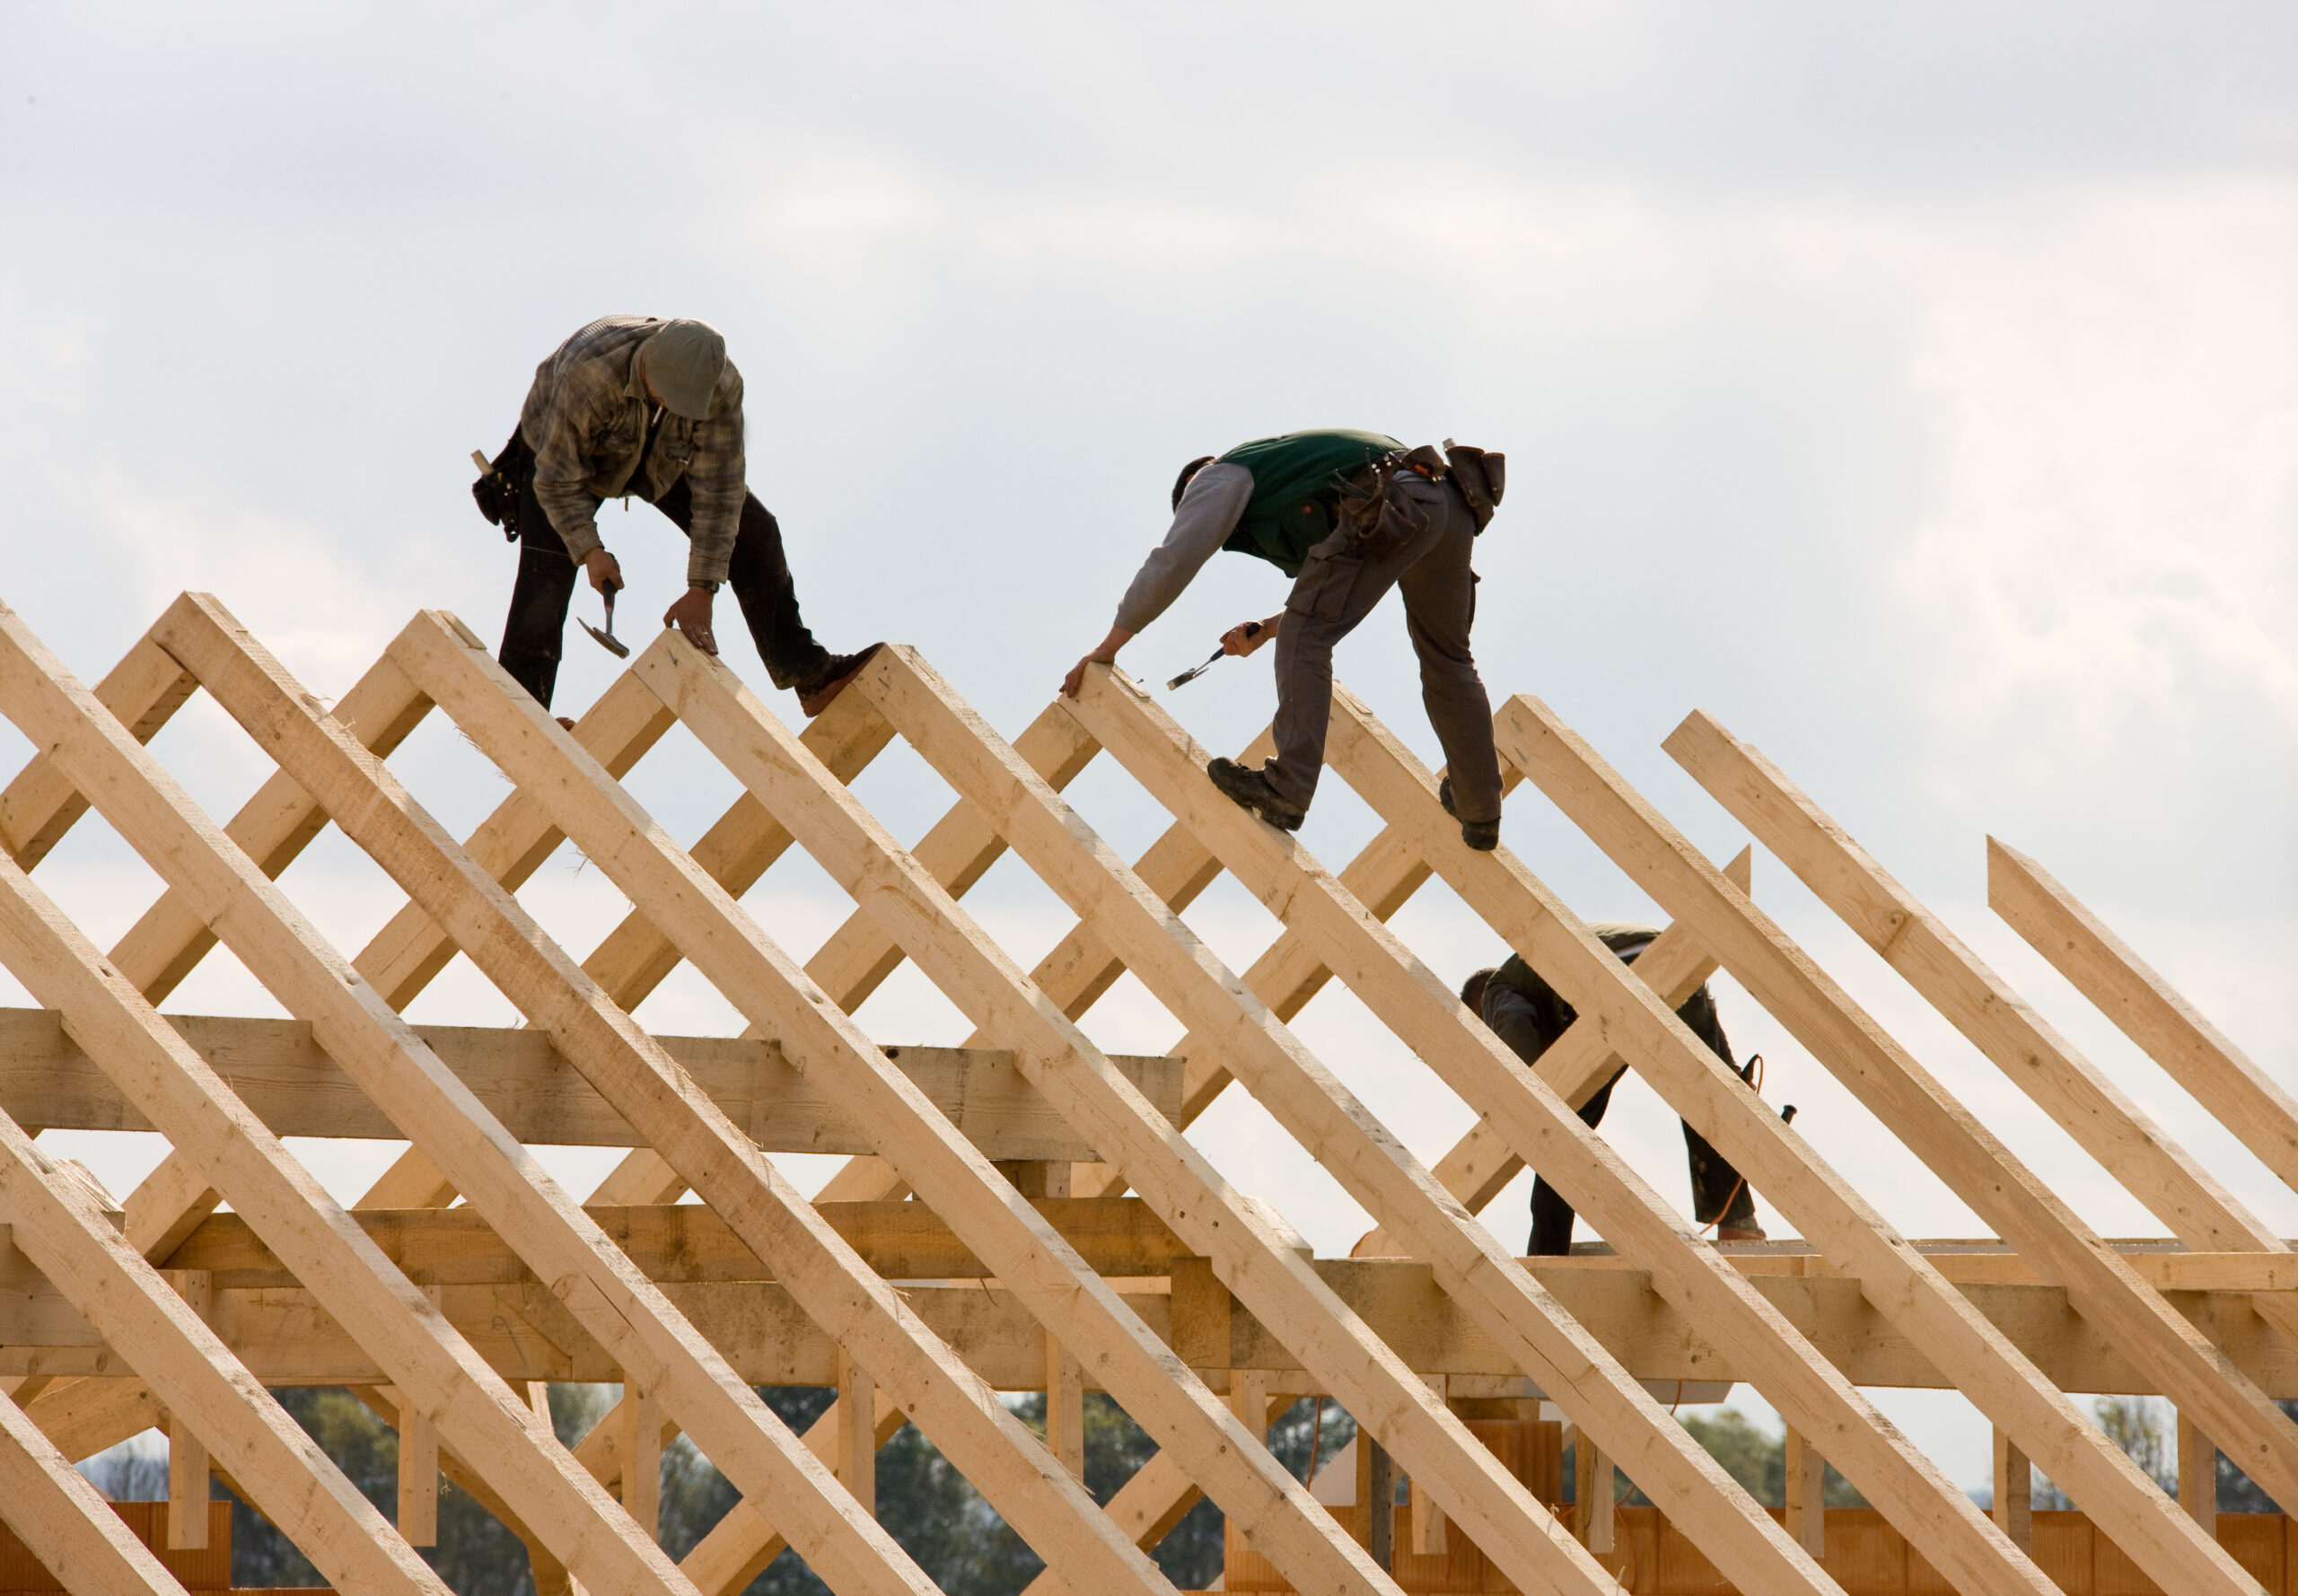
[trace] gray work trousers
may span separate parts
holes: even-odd
[[[1273,728],[1276,754],[1263,768],[1278,796],[1307,808],[1320,776],[1330,715],[1333,647],[1369,614],[1393,585],[1402,595],[1408,633],[1418,657],[1425,707],[1448,761],[1455,806],[1462,820],[1495,820],[1501,813],[1501,788],[1488,698],[1473,661],[1469,636],[1475,605],[1471,555],[1476,525],[1465,501],[1451,484],[1431,482],[1402,472],[1390,489],[1425,513],[1425,526],[1387,548],[1366,556],[1351,553],[1348,532],[1339,530],[1312,549],[1294,583],[1276,644],[1278,704]]]

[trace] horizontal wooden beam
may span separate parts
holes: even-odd
[[[744,1379],[760,1385],[831,1386],[837,1349],[779,1286],[759,1279],[678,1280],[679,1254],[638,1239],[645,1231],[693,1242],[697,1258],[717,1256],[706,1209],[687,1204],[667,1210],[622,1210],[639,1222],[619,1231],[611,1211],[591,1210],[604,1229],[628,1241],[640,1266],[663,1271],[663,1292],[720,1348]],[[1743,1381],[1748,1373],[1652,1289],[1649,1273],[1610,1256],[1529,1260],[1537,1281],[1636,1379],[1650,1381]],[[267,1384],[373,1383],[384,1374],[306,1292],[290,1285],[246,1284],[229,1266],[250,1249],[224,1215],[197,1256],[217,1264],[216,1331]],[[1520,1379],[1524,1372],[1435,1285],[1429,1267],[1406,1260],[1315,1259],[1316,1274],[1418,1372],[1465,1379]],[[1945,1390],[1952,1383],[1864,1299],[1858,1279],[1785,1273],[1809,1254],[1733,1255],[1753,1286],[1856,1385]],[[444,1313],[506,1380],[614,1381],[618,1366],[536,1283],[508,1279],[460,1281],[443,1289]],[[1174,1289],[1127,1292],[1124,1301],[1216,1390],[1226,1390],[1226,1369],[1267,1370],[1278,1395],[1318,1389],[1280,1342],[1211,1281],[1202,1259],[1173,1262]],[[1973,1280],[1957,1289],[2063,1390],[2153,1395],[2146,1378],[2068,1307],[2063,1288]],[[1045,1370],[1043,1331],[1012,1293],[976,1280],[904,1285],[911,1307],[990,1384],[1003,1390],[1039,1390]],[[130,1368],[45,1282],[16,1274],[0,1302],[0,1374],[125,1375]],[[2298,1354],[2254,1312],[2248,1292],[2171,1291],[2169,1300],[2273,1395],[2298,1398]],[[400,1222],[440,1223],[425,1241],[471,1242],[475,1232],[455,1229],[455,1211],[356,1211],[387,1252]],[[498,1244],[485,1237],[465,1259],[504,1258],[502,1276],[517,1268]],[[1992,1266],[1994,1258],[1939,1258],[1941,1264]]]
[[[775,1272],[758,1259],[715,1212],[699,1203],[626,1207],[591,1206],[584,1210],[652,1279],[690,1284],[773,1279]],[[388,1257],[415,1281],[426,1285],[504,1285],[531,1283],[537,1277],[472,1209],[356,1209],[352,1215]],[[929,1208],[915,1202],[823,1204],[816,1210],[881,1276],[894,1279],[984,1278],[991,1273]],[[1139,1199],[1033,1199],[1033,1205],[1105,1277],[1162,1276],[1190,1253]],[[257,1290],[299,1284],[239,1216],[222,1213],[206,1221],[164,1261],[164,1267],[207,1270],[225,1287]]]
[[[699,1204],[587,1206],[585,1211],[652,1279],[667,1283],[721,1283],[774,1278],[714,1211]],[[391,1261],[421,1285],[501,1285],[531,1283],[532,1273],[473,1209],[355,1209],[352,1215]],[[910,1281],[987,1278],[991,1272],[930,1208],[916,1202],[824,1203],[816,1211],[884,1277]],[[1176,1265],[1198,1261],[1147,1205],[1138,1198],[1038,1198],[1031,1203],[1104,1277],[1169,1276]],[[2145,1281],[2162,1290],[2223,1293],[2298,1291],[2298,1270],[2282,1255],[2185,1252],[2149,1238],[2109,1243]],[[206,1220],[157,1265],[212,1273],[220,1287],[258,1289],[299,1284],[240,1216],[226,1212]],[[1914,1240],[1908,1244],[1957,1285],[2034,1285],[2046,1284],[2039,1273],[1999,1241],[1982,1239]],[[1834,1262],[1797,1241],[1728,1244],[1724,1256],[1744,1275],[1826,1279],[1848,1278]],[[1592,1251],[1535,1261],[1535,1269],[1580,1273],[1636,1272],[1635,1263],[1616,1254]],[[0,1285],[12,1278],[0,1265]]]
[[[398,1128],[313,1038],[311,1024],[298,1020],[174,1015],[166,1018],[276,1135],[399,1139]],[[539,1029],[415,1026],[414,1030],[522,1143],[638,1147],[645,1143]],[[873,1149],[838,1110],[834,1097],[786,1061],[777,1042],[735,1038],[662,1037],[655,1039],[763,1150],[855,1155]],[[1018,1070],[1011,1050],[897,1046],[883,1050],[988,1157],[1083,1161],[1095,1154]],[[0,1107],[22,1124],[45,1129],[148,1130],[153,1127],[70,1038],[52,1010],[0,1008]],[[1180,1058],[1123,1057],[1112,1060],[1168,1118],[1180,1112],[1183,1065]]]

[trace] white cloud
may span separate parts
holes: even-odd
[[[1961,241],[1952,280],[1939,285],[1915,371],[1946,417],[1944,502],[1899,566],[1908,601],[1947,645],[1925,697],[1952,740],[1997,733],[2014,723],[2032,758],[2128,759],[2144,740],[2165,739],[2173,751],[2196,732],[2201,707],[2229,694],[2270,718],[2260,732],[2285,743],[2298,724],[2298,300],[2289,266],[2298,251],[2298,206],[2285,184],[2229,182],[2194,189],[2078,196],[2039,229],[2034,220]]]

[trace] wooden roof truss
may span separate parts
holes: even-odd
[[[1961,1592],[2042,1596],[2053,1588],[2018,1541],[1875,1411],[1864,1383],[1952,1384],[2165,1590],[2239,1592],[2258,1584],[2072,1402],[2067,1389],[2155,1390],[2273,1495],[2298,1501],[2298,1430],[2268,1397],[2298,1391],[2298,1258],[1758,752],[1697,714],[1666,745],[1704,786],[2161,1219],[2185,1251],[2138,1254],[2104,1242],[1750,899],[1747,854],[1719,870],[1537,699],[1510,699],[1495,722],[1507,785],[1535,784],[1674,918],[1635,967],[1622,966],[1520,858],[1465,849],[1425,768],[1345,689],[1336,689],[1329,761],[1386,828],[1338,875],[1204,782],[1206,751],[1129,680],[1101,670],[1008,744],[910,649],[886,647],[827,714],[794,733],[723,664],[667,632],[566,733],[450,615],[421,613],[330,710],[206,595],[185,594],[92,691],[0,609],[0,706],[41,751],[0,797],[0,958],[48,1012],[0,1022],[0,1204],[24,1265],[10,1280],[17,1352],[0,1405],[0,1498],[32,1549],[75,1591],[180,1589],[66,1462],[166,1416],[182,1495],[220,1472],[345,1591],[443,1590],[414,1548],[434,1533],[436,1463],[527,1541],[543,1589],[732,1592],[788,1544],[843,1596],[924,1593],[931,1583],[873,1516],[870,1459],[896,1426],[914,1421],[1047,1562],[1046,1589],[1166,1590],[1146,1553],[1202,1494],[1302,1592],[1393,1592],[1393,1579],[1262,1444],[1276,1396],[1330,1392],[1411,1476],[1422,1536],[1457,1525],[1518,1589],[1594,1594],[1613,1576],[1454,1416],[1446,1382],[1470,1366],[1527,1375],[1742,1591],[1831,1592],[1809,1511],[1783,1526],[1732,1482],[1646,1388],[1656,1359],[1750,1381]],[[1993,1262],[1913,1245],[1671,1013],[1724,969],[2004,1240]],[[2298,1108],[2030,860],[1990,844],[1992,901],[2284,1181],[2298,1186]],[[1625,1059],[1810,1243],[1744,1254],[1710,1245],[1574,1113]],[[1438,876],[1583,1015],[1532,1071],[1499,1043],[1385,923]],[[1213,1167],[1185,1132],[1236,1081],[1379,1221],[1378,1261],[1312,1260],[1276,1215]],[[1457,1148],[1424,1166],[1286,1024],[1335,976],[1482,1118]],[[166,893],[109,952],[98,950],[27,873],[91,806],[166,881]],[[264,1390],[333,1370],[400,1431],[405,1475],[396,1523],[371,1507]],[[274,880],[331,820],[408,893],[408,906],[355,957],[331,948]],[[228,825],[211,821],[144,745],[196,689],[206,691],[279,767]],[[386,761],[437,707],[512,780],[511,794],[466,840],[434,821]],[[741,782],[743,795],[690,849],[673,841],[618,782],[676,719]],[[1473,1216],[1529,1162],[1617,1250],[1617,1267],[1524,1267]],[[584,960],[563,949],[512,894],[568,839],[638,908]],[[1077,915],[1075,930],[1024,971],[958,901],[1010,849]],[[855,897],[854,916],[802,967],[740,901],[794,845]],[[653,1460],[682,1431],[734,1483],[744,1502],[678,1565],[653,1535]],[[907,960],[978,1027],[961,1050],[881,1050],[850,1013]],[[174,1150],[119,1209],[32,1139],[56,1124],[156,1127]],[[905,850],[848,788],[898,736],[958,794],[944,819]],[[1103,752],[1173,814],[1172,829],[1128,865],[1060,795]],[[163,1021],[154,1008],[220,940],[301,1023]],[[1179,1064],[1106,1057],[1077,1021],[1128,971],[1188,1028]],[[1109,1390],[1162,1449],[1104,1512],[1082,1487],[1082,1390]],[[1248,970],[1227,969],[1180,916],[1224,872],[1268,906],[1285,931]],[[525,1032],[414,1028],[400,1012],[460,951],[526,1016]],[[338,1204],[279,1139],[328,1126],[411,1146],[359,1205]],[[629,1014],[680,961],[693,965],[748,1021],[741,1042],[653,1037]],[[623,1402],[572,1452],[557,1444],[531,1381],[618,1377]],[[586,1205],[548,1178],[527,1145],[556,1139],[632,1148]],[[837,1382],[838,1404],[794,1435],[752,1385]],[[858,1153],[810,1203],[768,1153],[804,1146]],[[1043,1443],[998,1399],[999,1385],[1049,1393]],[[888,1279],[995,1277],[963,1305]],[[1680,1328],[1625,1362],[1621,1317]],[[1621,1307],[1622,1267],[1660,1302]],[[1170,1275],[1170,1298],[1122,1285]]]

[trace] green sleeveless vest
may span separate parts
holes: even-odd
[[[1249,442],[1220,456],[1220,462],[1242,465],[1253,473],[1254,492],[1236,529],[1223,545],[1224,548],[1262,557],[1277,566],[1288,578],[1297,576],[1309,551],[1332,531],[1338,483],[1383,455],[1404,447],[1397,439],[1368,432],[1319,428]]]

